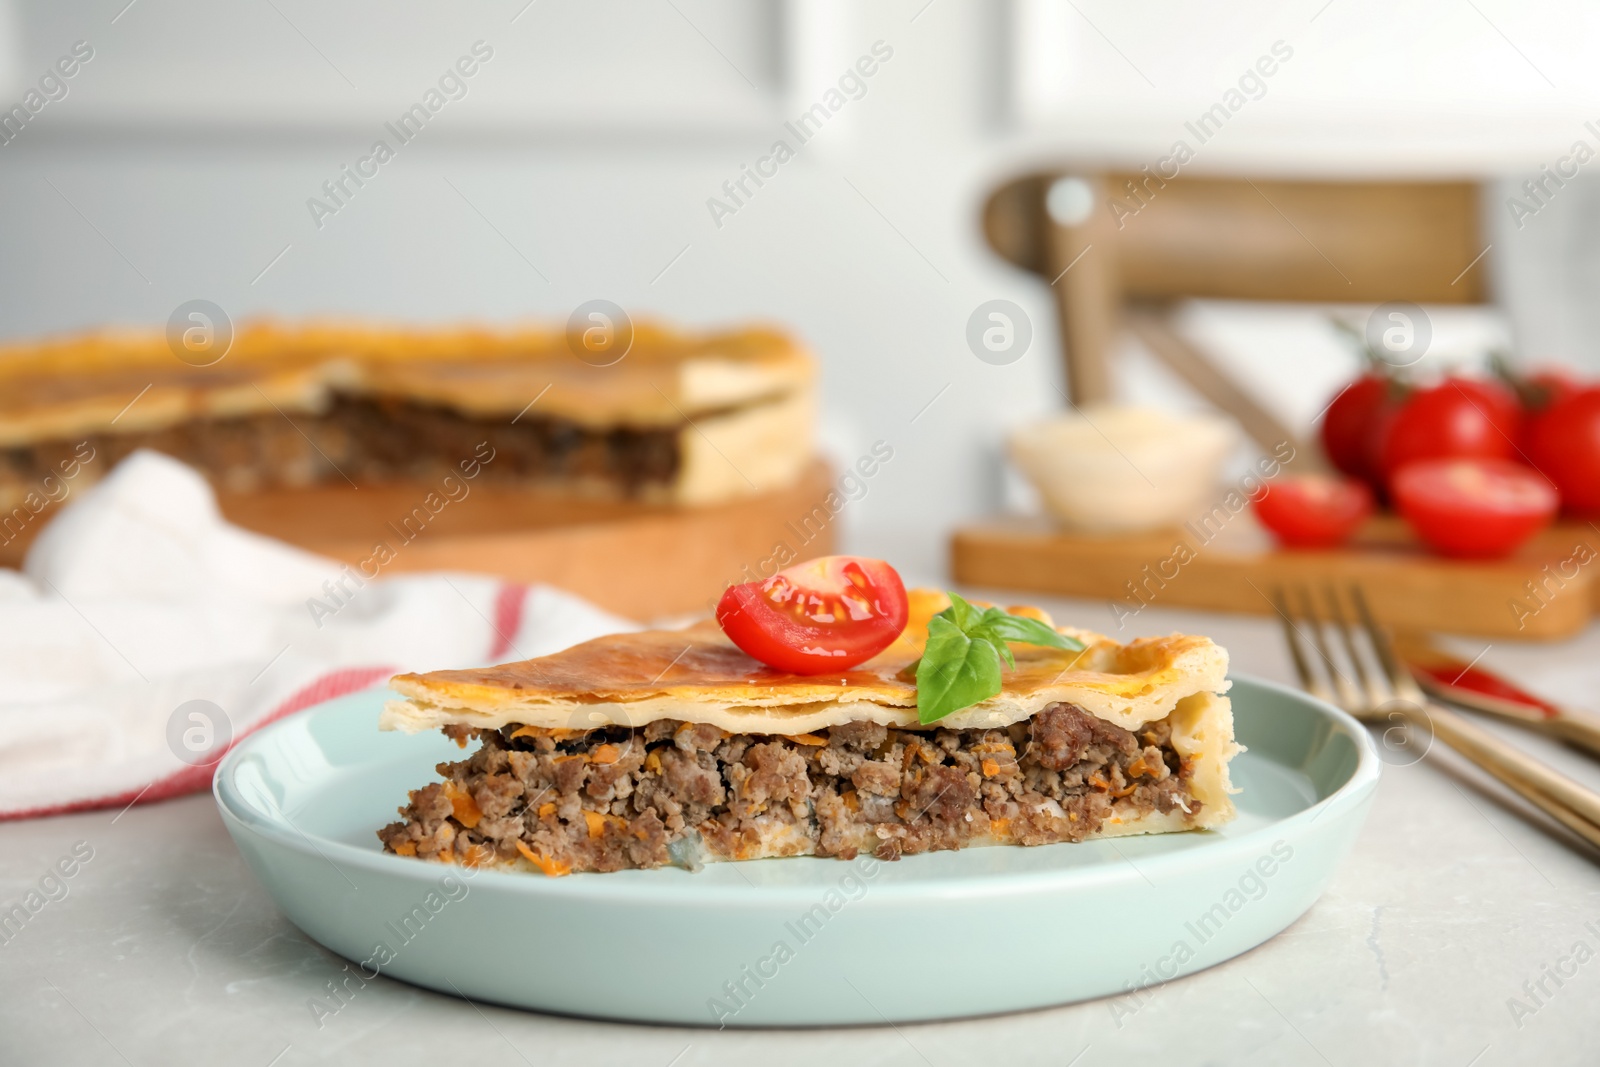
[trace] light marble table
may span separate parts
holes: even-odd
[[[1181,1064],[1441,1065],[1600,1063],[1600,959],[1568,958],[1579,942],[1600,953],[1600,865],[1510,812],[1471,769],[1436,753],[1419,765],[1387,767],[1369,824],[1327,893],[1303,918],[1270,942],[1224,965],[1161,987],[1131,1016],[1106,1001],[969,1021],[840,1030],[745,1032],[611,1024],[484,1007],[379,978],[320,1028],[308,1006],[342,965],[280,916],[229,840],[209,797],[0,826],[0,902],[15,902],[80,841],[94,850],[56,899],[0,949],[0,1064],[231,1064],[284,1067],[307,1063],[759,1065],[1118,1065],[1154,1058]],[[1554,697],[1593,707],[1600,680],[1600,628],[1561,646],[1494,645],[1483,658]],[[1230,649],[1236,671],[1292,681],[1275,626],[1263,620],[1149,608],[1136,620],[1141,633],[1183,629],[1210,634]],[[1494,727],[1571,774],[1600,789],[1600,765],[1509,728]],[[1110,628],[1104,604],[1047,603],[1059,619]],[[1550,995],[1531,1000],[1523,983],[1541,981]],[[960,982],[953,974],[908,976],[908,980]],[[1464,639],[1459,648],[1473,656],[1486,644]],[[1570,972],[1557,985],[1546,964]]]

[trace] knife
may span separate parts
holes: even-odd
[[[1600,717],[1590,712],[1553,703],[1528,692],[1484,667],[1461,660],[1440,648],[1427,635],[1412,632],[1395,635],[1396,652],[1421,686],[1434,697],[1471,709],[1495,715],[1559,738],[1600,757]]]

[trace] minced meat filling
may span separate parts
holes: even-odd
[[[985,836],[1024,845],[1083,840],[1110,819],[1129,819],[1153,811],[1197,813],[1200,806],[1187,789],[1191,766],[1172,748],[1168,720],[1147,723],[1134,734],[1067,704],[1058,703],[1006,729],[903,730],[863,721],[800,736],[732,734],[710,725],[662,719],[641,728],[609,727],[586,731],[509,726],[494,730],[447,726],[444,731],[463,745],[475,736],[482,744],[467,760],[437,766],[445,781],[414,790],[400,820],[378,832],[387,852],[473,864],[525,857],[550,873],[653,867],[676,862],[693,866],[696,848],[727,858],[773,854],[813,854],[851,859],[864,850],[888,861],[904,854],[958,848]]]
[[[221,488],[238,491],[352,481],[360,485],[433,478],[454,472],[459,462],[478,455],[481,443],[491,446],[495,460],[482,466],[490,481],[510,483],[559,478],[586,478],[616,482],[624,495],[635,496],[649,486],[671,484],[680,467],[679,427],[590,428],[562,418],[542,416],[536,411],[518,420],[475,418],[442,406],[397,399],[339,395],[325,413],[295,412],[291,419],[278,412],[190,420],[160,429],[95,434],[87,437],[105,470],[140,447],[163,452],[198,468]],[[34,485],[72,455],[77,438],[0,448],[0,485]]]

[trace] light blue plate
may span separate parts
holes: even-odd
[[[712,864],[696,874],[675,868],[559,877],[451,868],[383,854],[373,831],[392,820],[407,791],[434,780],[434,764],[463,756],[443,735],[380,733],[375,724],[385,693],[366,692],[311,709],[245,739],[220,766],[214,789],[225,823],[241,851],[284,913],[318,942],[372,972],[474,999],[555,1012],[631,1020],[735,1026],[851,1024],[958,1017],[1054,1005],[1149,986],[1217,964],[1264,942],[1301,916],[1321,894],[1362,826],[1376,787],[1380,762],[1367,732],[1346,714],[1290,689],[1238,677],[1231,692],[1239,741],[1250,749],[1232,763],[1240,817],[1221,830],[1034,847],[994,847],[911,856],[894,863],[803,858]]]

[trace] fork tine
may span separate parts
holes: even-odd
[[[1309,586],[1301,586],[1299,592],[1312,635],[1313,646],[1321,658],[1338,698],[1338,705],[1356,714],[1364,709],[1361,697],[1345,674],[1339,670],[1327,638],[1323,621],[1315,606]]]
[[[1351,597],[1355,605],[1364,630],[1396,695],[1408,703],[1422,708],[1427,700],[1412,675],[1400,662],[1388,635],[1376,621],[1361,587],[1357,582],[1350,585]]]
[[[1355,683],[1365,694],[1368,707],[1376,709],[1385,703],[1386,695],[1375,677],[1367,670],[1366,659],[1360,652],[1351,626],[1336,588],[1330,583],[1325,586],[1325,595],[1334,627],[1339,635],[1348,659],[1356,676]]]
[[[1300,681],[1301,687],[1316,698],[1331,702],[1332,694],[1319,675],[1312,671],[1301,642],[1301,637],[1292,617],[1283,587],[1274,588],[1273,597],[1293,665]]]

